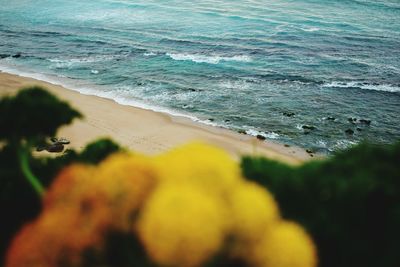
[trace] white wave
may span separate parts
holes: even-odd
[[[302,28],[300,29],[306,32],[313,32],[318,31],[321,29],[317,27],[312,27],[308,28]]]
[[[59,77],[37,73],[29,71],[26,71],[13,66],[3,65],[5,64],[0,64],[0,71],[3,72],[23,77],[31,78],[34,79],[47,82],[56,85],[66,86],[65,85],[61,80],[64,77]]]
[[[152,52],[146,52],[142,54],[147,57],[149,56],[153,56],[158,55],[156,53]]]
[[[114,55],[100,55],[98,56],[93,56],[78,58],[52,58],[46,59],[49,61],[53,63],[54,63],[55,67],[58,68],[68,68],[73,66],[76,65],[88,64],[93,63],[110,61],[116,58],[118,56]]]
[[[273,139],[277,139],[281,136],[277,133],[273,132],[266,132],[265,135],[266,138]]]
[[[372,84],[356,82],[338,82],[334,81],[334,82],[327,83],[322,85],[322,87],[335,88],[357,88],[369,90],[383,91],[390,92],[400,92],[400,87],[398,86],[393,85],[389,84]]]
[[[347,140],[339,140],[335,142],[329,150],[332,152],[335,151],[347,149],[359,143],[357,141]]]
[[[222,61],[227,61],[246,62],[250,62],[252,61],[251,57],[250,57],[246,55],[239,55],[227,57],[228,56],[211,55],[193,54],[167,53],[166,54],[166,55],[175,60],[180,61],[192,61],[198,63],[202,63],[217,64],[221,62]]]
[[[328,146],[327,142],[323,140],[318,140],[317,143],[317,145],[321,147],[326,149]]]
[[[219,88],[221,88],[231,90],[245,90],[250,89],[251,86],[252,85],[244,80],[235,81],[229,80],[224,80],[226,81],[221,81],[219,84]]]
[[[37,73],[25,70],[16,66],[11,66],[0,63],[0,72],[3,72],[19,76],[38,80],[61,86],[70,90],[76,91],[85,95],[91,95],[105,98],[113,100],[118,104],[130,106],[161,113],[167,114],[173,117],[185,118],[202,124],[218,127],[225,128],[223,125],[220,125],[209,120],[203,120],[193,115],[167,108],[151,104],[143,100],[135,98],[121,92],[120,88],[114,88],[112,90],[91,84],[78,83],[74,80],[68,78],[52,75]]]
[[[277,139],[281,136],[280,135],[274,132],[270,131],[271,132],[266,132],[258,131],[254,129],[247,129],[246,132],[246,134],[253,136],[262,136],[268,139]],[[246,126],[243,127],[246,128]]]

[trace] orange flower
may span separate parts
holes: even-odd
[[[103,209],[97,200],[88,200],[80,206],[64,205],[57,206],[57,209],[48,210],[42,214],[37,220],[23,228],[13,241],[7,254],[6,267],[44,267],[67,266],[81,266],[84,261],[83,256],[86,251],[101,251],[103,244],[103,239],[112,219],[107,209]]]
[[[83,197],[93,193],[93,190],[96,190],[95,172],[95,168],[87,165],[79,164],[74,164],[63,169],[60,173],[55,179],[47,191],[44,197],[43,202],[44,208],[47,209],[56,207],[61,204],[75,205],[82,200]],[[101,192],[95,192],[98,194]]]
[[[163,155],[152,158],[134,154],[120,153],[112,155],[95,167],[78,164],[65,168],[57,177],[44,197],[42,214],[33,222],[25,226],[12,242],[6,257],[6,267],[55,267],[59,266],[80,267],[87,265],[86,255],[101,259],[104,253],[106,238],[109,233],[137,234],[148,254],[155,263],[165,266],[188,267],[199,267],[210,260],[219,252],[229,252],[227,256],[244,261],[252,266],[261,267],[315,267],[317,262],[316,250],[312,241],[304,230],[295,223],[281,221],[277,204],[271,194],[265,189],[257,184],[246,181],[241,177],[239,164],[231,159],[224,151],[210,146],[194,143],[176,149]],[[228,240],[232,240],[231,247],[224,247]]]
[[[81,205],[88,199],[99,202],[99,206],[109,209],[109,212],[113,218],[112,226],[119,230],[129,231],[137,209],[141,206],[148,195],[155,185],[156,179],[155,171],[149,159],[143,156],[122,153],[112,155],[105,160],[96,168],[78,164],[65,168],[58,176],[50,187],[44,198],[44,209],[56,208],[59,205]]]

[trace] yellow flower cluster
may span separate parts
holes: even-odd
[[[195,143],[181,147],[162,155],[150,158],[141,155],[120,153],[111,156],[96,167],[81,165],[73,165],[63,170],[54,181],[43,199],[43,211],[37,219],[24,227],[12,242],[7,255],[6,267],[35,267],[84,266],[83,255],[88,252],[99,254],[104,253],[107,233],[116,232],[137,236],[145,249],[151,261],[161,266],[196,267],[205,265],[217,255],[245,262],[248,266],[261,267],[315,267],[317,264],[315,247],[305,231],[295,223],[283,221],[280,217],[279,210],[272,195],[265,189],[242,178],[239,165],[222,150],[199,143]]]

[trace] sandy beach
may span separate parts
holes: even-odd
[[[91,95],[86,95],[60,86],[37,80],[1,72],[0,77],[0,95],[13,94],[23,87],[34,85],[43,86],[60,98],[67,101],[84,115],[83,120],[76,120],[70,125],[64,127],[59,130],[58,136],[68,138],[71,142],[70,147],[80,150],[88,143],[102,137],[108,137],[131,150],[151,155],[157,154],[168,150],[176,146],[193,141],[200,141],[221,147],[230,153],[233,157],[238,158],[243,155],[260,155],[291,164],[299,164],[311,158],[305,150],[294,146],[286,147],[282,144],[269,141],[261,141],[252,136],[241,134],[221,128],[194,122],[189,119],[129,106],[119,104],[112,100]]]

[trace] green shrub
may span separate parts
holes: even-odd
[[[242,167],[244,174],[248,179],[256,181],[266,187],[274,194],[280,205],[284,217],[298,221],[306,227],[315,239],[319,250],[320,266],[324,267],[387,266],[400,266],[400,256],[398,252],[398,245],[400,237],[400,142],[394,145],[385,147],[366,144],[362,144],[347,151],[341,152],[328,160],[310,162],[296,168],[262,158],[255,158],[245,157],[242,161]]]
[[[56,98],[56,97],[40,87],[35,86],[24,89],[18,92],[16,96],[6,97],[0,100],[0,140],[32,140],[37,138],[41,140],[47,136],[54,136],[58,128],[63,125],[71,123],[74,118],[80,118],[82,115],[67,103]]]
[[[1,143],[0,150],[0,213],[2,217],[0,231],[0,262],[3,262],[4,253],[12,237],[26,221],[30,220],[38,214],[41,208],[41,199],[27,179],[27,175],[34,179],[41,188],[46,188],[61,169],[73,162],[80,162],[88,164],[96,164],[102,160],[108,155],[120,149],[118,145],[107,139],[101,139],[90,144],[80,153],[70,150],[65,151],[61,156],[55,158],[51,157],[43,157],[35,158],[30,154],[35,145],[44,143],[45,139],[55,135],[58,127],[70,123],[75,118],[81,118],[80,113],[72,108],[65,102],[61,101],[40,87],[32,87],[21,91],[14,96],[0,99],[0,139]]]

